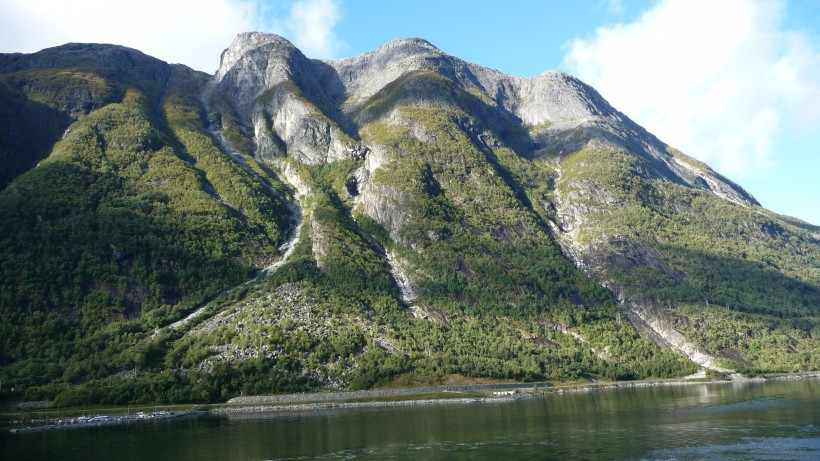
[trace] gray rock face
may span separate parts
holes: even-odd
[[[441,68],[446,59],[445,55],[426,41],[418,39],[398,39],[386,43],[376,50],[356,57],[333,61],[324,61],[337,77],[338,84],[334,95],[337,100],[344,98],[343,106],[352,107],[364,101],[392,82],[406,74],[421,70],[434,71]]]
[[[515,77],[447,55],[423,39],[399,39],[388,42],[372,52],[346,59],[322,61],[308,59],[288,41],[276,35],[259,33],[239,34],[223,53],[220,66],[214,78],[215,85],[235,102],[241,117],[255,129],[258,153],[262,158],[285,154],[278,146],[285,145],[287,154],[301,162],[312,164],[355,158],[364,158],[374,146],[362,146],[358,140],[358,129],[370,119],[356,117],[357,112],[389,85],[414,74],[431,73],[449,79],[466,92],[477,96],[498,119],[490,122],[513,123],[529,129],[536,153],[569,153],[591,142],[605,143],[643,154],[655,164],[656,173],[688,185],[711,191],[734,202],[746,205],[758,204],[752,196],[705,167],[689,162],[670,151],[666,145],[616,110],[595,90],[574,77],[558,71],[550,71],[533,78]],[[448,104],[440,97],[424,89],[412,92],[413,79],[407,82],[410,103],[426,106]],[[270,129],[260,129],[261,120],[269,120]]]
[[[364,148],[341,130],[337,124],[328,117],[328,105],[316,63],[309,60],[288,41],[276,35],[257,33],[246,33],[238,36],[230,47],[223,52],[220,66],[214,78],[214,84],[221,91],[229,95],[236,106],[241,117],[255,127],[256,142],[260,158],[273,157],[281,153],[278,145],[286,145],[288,155],[303,163],[314,164],[363,156]]]
[[[257,145],[262,156],[272,156],[276,153],[265,151],[278,144],[272,137],[274,132],[287,147],[287,153],[297,161],[308,164],[316,164],[352,158],[363,158],[366,149],[341,131],[333,122],[320,112],[308,101],[288,85],[280,85],[268,91],[269,95],[262,100],[257,100],[254,115],[256,119],[268,119],[272,121],[272,130],[269,135],[257,133]]]
[[[405,192],[397,190],[393,187],[381,184],[368,183],[363,193],[361,202],[364,212],[373,219],[380,223],[390,234],[391,238],[395,241],[402,242],[403,240],[401,233],[402,229],[412,221],[413,217],[402,205],[411,200],[412,196]]]
[[[257,157],[269,162],[285,155],[300,163],[319,164],[348,159],[365,160],[352,179],[356,204],[388,230],[394,239],[398,239],[404,226],[411,218],[401,207],[409,198],[387,186],[370,184],[371,173],[390,162],[390,155],[383,146],[362,144],[358,131],[375,117],[389,125],[402,125],[423,144],[433,141],[425,127],[413,121],[406,122],[395,109],[399,104],[394,99],[387,113],[367,112],[376,102],[400,96],[400,104],[421,107],[452,107],[462,104],[449,88],[454,86],[475,99],[467,111],[478,116],[485,125],[503,131],[527,132],[534,155],[564,155],[587,146],[624,149],[648,159],[649,175],[709,191],[723,198],[744,206],[757,205],[753,197],[707,167],[672,149],[615,109],[595,90],[574,77],[558,71],[550,71],[533,78],[513,77],[448,55],[422,39],[399,39],[388,42],[372,52],[340,60],[310,60],[288,41],[276,35],[257,33],[239,34],[223,55],[212,84],[233,102],[240,117],[254,131]],[[559,197],[558,202],[560,228],[570,233],[580,226],[587,212],[575,206],[573,196]],[[600,197],[601,207],[616,206],[604,189],[592,187],[588,193]]]
[[[513,77],[448,55],[421,39],[396,39],[364,55],[338,60],[309,60],[288,41],[275,35],[250,33],[239,35],[223,55],[212,85],[232,100],[241,119],[254,129],[257,157],[275,163],[284,156],[303,164],[320,164],[355,158],[363,161],[348,180],[349,195],[356,207],[386,228],[392,240],[416,250],[411,242],[405,241],[403,230],[413,222],[412,207],[414,196],[391,185],[372,181],[374,171],[388,167],[396,154],[382,145],[362,143],[358,132],[372,121],[402,127],[424,145],[435,141],[435,135],[418,121],[405,119],[397,108],[404,106],[461,109],[477,119],[460,121],[466,131],[490,147],[506,141],[484,135],[484,130],[518,133],[514,142],[532,145],[531,155],[552,157],[556,162],[557,182],[561,180],[561,156],[589,147],[615,151],[626,151],[645,158],[645,175],[706,190],[744,207],[758,204],[753,197],[706,166],[674,150],[612,107],[596,90],[572,76],[553,70],[532,78]],[[556,219],[550,230],[564,252],[579,267],[594,277],[602,266],[651,266],[676,278],[681,276],[662,264],[653,248],[636,246],[622,250],[631,257],[620,262],[600,259],[608,257],[577,241],[577,234],[589,216],[622,205],[606,184],[586,184],[554,197]],[[683,350],[703,364],[711,365],[706,356],[697,355],[683,340],[662,330],[654,320],[635,309],[630,314],[676,348]],[[320,222],[310,221],[314,253],[321,268],[326,250]],[[411,293],[414,280],[391,264],[402,293]],[[613,237],[605,246],[627,245],[630,241]]]
[[[383,145],[362,143],[357,132],[376,118],[386,125],[400,125],[425,145],[435,140],[426,127],[416,121],[406,121],[395,108],[401,106],[458,108],[465,102],[453,93],[452,86],[474,99],[467,111],[493,130],[527,132],[534,155],[562,156],[588,146],[621,149],[644,156],[650,169],[646,174],[710,191],[735,203],[748,206],[758,203],[749,194],[703,165],[675,151],[611,106],[599,93],[576,78],[558,71],[549,71],[533,78],[513,77],[448,55],[422,39],[396,39],[364,55],[338,60],[309,60],[287,40],[271,34],[249,33],[239,35],[224,53],[212,84],[232,100],[241,119],[254,129],[257,158],[274,163],[283,156],[304,164],[320,164],[349,159],[365,160],[350,179],[350,195],[363,212],[386,228],[394,242],[403,242],[403,229],[414,220],[407,205],[415,197],[392,186],[371,182],[373,172],[390,164],[392,154]],[[592,270],[601,264],[586,246],[577,244],[576,234],[590,214],[619,204],[605,185],[591,185],[555,199],[557,219],[553,233],[565,252],[581,269]],[[314,250],[320,261],[324,246],[313,222]],[[396,97],[386,106],[389,112],[372,111],[373,104]],[[646,260],[645,254],[637,251],[635,258]],[[494,139],[481,141],[496,144],[503,141]],[[475,136],[483,131],[473,126]],[[583,205],[590,197],[593,203]]]
[[[612,118],[612,122],[621,121],[614,109],[593,90],[573,77],[558,71],[550,71],[531,79],[519,79],[517,91],[518,99],[512,108],[527,126],[534,126],[547,123],[566,129],[570,129],[582,123],[600,119]]]
[[[229,94],[242,112],[246,111],[252,106],[255,99],[264,91],[275,87],[282,82],[290,81],[295,83],[300,81],[300,71],[306,66],[307,58],[287,40],[276,35],[257,33],[245,33],[237,36],[231,46],[222,53],[220,65],[213,79],[218,87]]]

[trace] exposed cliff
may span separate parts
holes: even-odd
[[[365,55],[334,61],[309,61],[280,37],[258,34],[241,35],[223,55],[223,64],[216,76],[254,74],[264,67],[269,78],[262,84],[232,88],[222,80],[222,88],[243,102],[252,94],[266,103],[255,105],[242,117],[257,120],[270,117],[274,130],[256,130],[257,146],[275,145],[264,133],[287,133],[283,144],[294,147],[288,156],[306,164],[351,159],[365,162],[350,179],[355,183],[354,204],[388,231],[391,240],[423,254],[426,246],[408,232],[419,219],[418,203],[424,200],[424,190],[402,187],[379,169],[393,170],[414,151],[385,143],[385,129],[395,136],[412,136],[420,149],[435,149],[440,140],[429,119],[420,119],[404,108],[415,108],[428,112],[440,109],[452,113],[451,117],[478,148],[493,151],[505,146],[548,167],[552,193],[520,204],[535,211],[563,251],[576,265],[623,297],[623,306],[633,312],[629,317],[667,339],[665,345],[677,348],[691,356],[709,357],[705,348],[695,346],[672,328],[660,328],[661,310],[653,318],[638,306],[644,290],[617,274],[631,274],[635,269],[657,271],[678,287],[691,286],[691,271],[674,262],[667,246],[677,243],[676,237],[647,234],[641,223],[620,221],[613,229],[609,217],[613,210],[656,213],[673,222],[677,213],[692,216],[689,199],[672,197],[681,193],[759,213],[759,203],[744,190],[697,161],[668,146],[609,105],[594,89],[565,73],[550,71],[533,78],[516,78],[448,55],[421,39],[397,39]],[[283,98],[269,103],[269,93],[279,94],[284,80],[289,81],[288,95],[299,94],[302,110]],[[390,262],[400,287],[404,290],[413,283]],[[430,187],[453,191],[434,171]],[[509,176],[506,182],[517,196],[526,195],[526,186],[511,184]],[[503,177],[511,173],[506,164],[491,165]],[[321,111],[324,130],[317,130],[313,121]],[[437,233],[428,230],[426,240],[435,242]],[[321,146],[307,156],[305,146]],[[686,230],[697,218],[681,224]],[[337,138],[344,137],[348,144],[340,145]],[[697,361],[710,366],[711,358]]]
[[[653,136],[610,105],[597,91],[572,76],[554,70],[532,78],[513,77],[448,55],[422,39],[397,39],[361,56],[331,61],[310,60],[282,36],[249,32],[235,37],[212,78],[117,46],[72,44],[30,55],[0,55],[0,150],[7,186],[0,193],[0,328],[0,378],[35,395],[65,402],[164,400],[215,401],[246,393],[438,383],[453,375],[499,379],[625,379],[687,375],[699,367],[790,371],[819,367],[820,228],[766,211],[742,188]]]

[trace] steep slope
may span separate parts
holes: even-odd
[[[54,398],[62,404],[108,401],[216,401],[242,393],[444,382],[459,375],[495,379],[626,379],[688,375],[702,365],[717,369],[799,370],[820,368],[816,338],[820,287],[819,228],[768,212],[736,184],[661,142],[608,104],[595,90],[563,72],[548,72],[531,79],[513,77],[449,56],[422,39],[399,39],[358,57],[334,61],[309,60],[287,40],[271,34],[240,34],[222,56],[220,68],[212,78],[117,47],[70,45],[32,55],[0,55],[0,94],[19,115],[36,101],[63,118],[47,126],[57,138],[18,150],[21,139],[0,138],[0,146],[20,160],[49,157],[0,192],[2,269],[2,378],[25,390],[27,398]],[[37,129],[25,115],[9,132]],[[16,165],[9,179],[37,162]]]
[[[0,358],[5,382],[23,386],[60,380],[75,382],[108,375],[140,364],[146,358],[131,349],[153,327],[174,319],[204,300],[245,280],[277,257],[277,247],[288,224],[288,211],[283,202],[255,178],[223,155],[204,129],[198,96],[208,77],[181,66],[172,66],[133,50],[115,46],[71,44],[30,55],[3,57],[2,81],[20,92],[11,99],[29,98],[21,105],[41,104],[49,108],[67,128],[39,166],[17,178],[0,193],[0,257],[0,336],[2,343]],[[24,131],[36,121],[24,118],[8,128],[22,140],[33,139],[33,151],[40,155],[41,131]]]
[[[125,89],[122,84],[136,85],[155,96],[158,88],[164,86],[170,76],[171,67],[137,51],[117,46],[99,46],[84,44],[69,44],[61,47],[47,49],[33,55],[14,54],[0,56],[0,96],[4,101],[0,115],[0,188],[47,156],[53,144],[58,141],[66,128],[80,117],[113,102],[121,101]]]
[[[640,319],[694,357],[696,349],[700,363],[728,368],[801,369],[816,367],[817,305],[819,256],[817,227],[779,216],[731,196],[694,189],[658,177],[636,182],[634,176],[646,170],[645,162],[623,150],[606,148],[586,148],[566,158],[558,185],[557,216],[563,240],[583,267],[615,292],[636,321]],[[670,149],[682,165],[695,162]]]
[[[224,91],[236,94],[234,75],[267,75],[254,86],[242,85],[241,101],[262,95],[255,106],[243,101],[242,118],[255,126],[256,156],[269,159],[289,157],[315,164],[345,158],[361,163],[345,181],[352,207],[378,223],[389,233],[389,267],[408,302],[421,306],[431,274],[432,254],[451,264],[435,273],[476,274],[463,260],[472,248],[485,256],[499,253],[479,245],[481,235],[504,236],[507,249],[518,246],[509,237],[514,227],[519,238],[528,225],[550,235],[574,263],[613,292],[635,326],[656,343],[681,350],[700,363],[716,369],[759,367],[765,369],[817,368],[812,335],[817,333],[818,293],[818,228],[774,215],[763,208],[748,193],[707,166],[671,148],[610,106],[595,90],[566,74],[551,71],[532,79],[515,78],[448,56],[424,40],[400,38],[364,55],[338,61],[309,61],[281,37],[250,34],[237,37],[216,77]],[[470,241],[449,254],[438,247],[436,226],[453,233],[449,222],[457,218],[459,230],[470,229]],[[264,97],[286,84],[311,116],[295,118],[278,100],[271,103]],[[518,276],[506,273],[501,287],[477,276],[482,292],[503,293]],[[509,272],[508,257],[494,257],[497,272]],[[778,352],[755,353],[766,342],[779,342]],[[305,143],[323,154],[302,157]],[[513,212],[499,220],[507,208],[526,210],[530,218]],[[434,209],[447,218],[424,222]],[[472,302],[484,310],[500,301]],[[549,259],[549,251],[538,249],[542,259]],[[495,176],[488,182],[481,176],[485,171]],[[479,157],[462,157],[473,148]],[[330,133],[326,138],[301,133]],[[345,147],[331,142],[346,137]],[[491,190],[496,201],[481,196]],[[305,129],[318,117],[323,122]],[[478,216],[491,210],[492,219]]]

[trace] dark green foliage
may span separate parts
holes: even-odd
[[[10,82],[0,79],[0,101],[4,101],[0,108],[0,190],[16,177],[34,166],[40,160],[46,156],[69,121],[68,116],[41,102],[26,98],[25,94],[15,89]]]
[[[306,391],[329,385],[358,389],[412,383],[439,384],[454,376],[515,381],[598,379],[616,380],[683,376],[699,368],[684,356],[657,347],[638,335],[603,282],[667,313],[675,328],[734,368],[750,372],[810,370],[820,366],[816,345],[820,288],[818,229],[753,207],[742,207],[668,178],[669,168],[655,159],[623,149],[587,147],[564,157],[535,158],[525,126],[476,88],[464,89],[443,75],[416,71],[398,79],[352,110],[342,141],[357,139],[383,150],[387,160],[369,177],[366,191],[358,181],[368,161],[356,159],[306,166],[289,157],[266,112],[262,130],[276,145],[270,158],[260,158],[246,114],[241,117],[227,94],[206,88],[207,76],[116,47],[99,47],[97,59],[88,59],[84,45],[71,46],[23,60],[0,60],[0,166],[0,188],[0,274],[0,380],[28,399],[53,399],[59,407],[101,403],[218,402],[237,395]],[[559,249],[558,197],[587,209],[576,242],[594,249],[589,256],[592,280]],[[295,194],[277,178],[295,174],[308,193],[301,199],[302,228],[288,259],[272,273],[259,271],[279,258],[279,246],[293,230]],[[332,120],[294,82],[285,81],[257,98],[262,107],[283,91],[303,102],[316,122]],[[400,266],[414,282],[415,299],[403,301],[396,270]],[[367,206],[383,199],[397,220],[369,216]],[[231,146],[222,146],[210,130],[218,130]]]
[[[512,169],[520,175],[539,176],[540,172],[533,163],[510,155],[506,149],[493,150],[469,137],[458,122],[469,117],[464,113],[430,109],[404,108],[403,116],[417,120],[436,135],[436,143],[423,143],[402,129],[375,124],[368,128],[375,141],[386,144],[399,152],[416,152],[421,155],[402,157],[376,173],[374,181],[410,194],[413,198],[404,205],[413,215],[413,222],[404,229],[403,239],[423,249],[424,258],[419,260],[419,253],[402,254],[415,264],[428,268],[433,276],[422,284],[423,301],[470,313],[491,312],[527,317],[553,311],[556,315],[563,305],[593,317],[603,314],[595,312],[609,296],[563,257],[548,235],[540,215],[534,211],[524,191],[513,184]],[[573,318],[574,312],[566,312],[566,318]],[[615,315],[611,309],[606,316]]]
[[[748,312],[764,313],[781,317],[818,316],[820,309],[816,301],[820,295],[820,275],[815,268],[820,267],[820,251],[810,231],[769,216],[760,210],[736,205],[710,194],[661,179],[640,181],[642,168],[640,159],[623,152],[584,150],[569,158],[563,194],[592,182],[605,184],[625,204],[606,213],[594,214],[582,234],[583,239],[592,240],[614,234],[628,235],[631,242],[612,242],[612,253],[629,256],[630,247],[638,243],[657,248],[665,270],[649,267],[623,267],[619,274],[624,283],[640,287],[645,297],[690,302],[705,300]],[[583,169],[573,166],[583,162]]]
[[[171,66],[134,50],[108,45],[69,44],[30,55],[5,55],[0,67],[0,134],[0,189],[17,176],[35,166],[37,162],[46,157],[68,126],[80,117],[112,103],[121,101],[127,88],[135,88],[153,104],[157,102],[171,71]]]
[[[756,367],[776,371],[791,371],[816,365],[817,353],[805,358],[799,350],[817,349],[811,341],[791,350],[784,349],[776,359],[760,353],[761,347],[747,340],[769,336],[773,327],[781,337],[790,335],[782,319],[797,322],[808,337],[820,314],[820,247],[815,236],[816,227],[778,217],[758,207],[739,206],[709,193],[646,174],[648,167],[641,158],[624,151],[600,149],[584,149],[567,158],[560,191],[565,196],[593,184],[606,184],[606,189],[621,205],[602,213],[592,213],[579,238],[585,243],[600,242],[598,255],[611,282],[639,293],[639,297],[662,308],[699,305],[700,316],[731,316],[732,321],[699,325],[697,330],[681,327],[689,336],[715,354],[726,358],[728,367]],[[730,342],[713,339],[735,329],[730,325],[741,326],[745,331]],[[589,199],[580,204],[593,207],[600,206]],[[738,316],[737,312],[762,315]]]
[[[33,71],[3,76],[9,81],[23,81],[49,88],[44,103],[65,111],[63,99],[94,87],[94,99],[88,101],[90,113],[73,123],[49,158],[0,192],[0,344],[0,363],[5,384],[21,386],[59,381],[78,383],[134,367],[149,366],[156,354],[140,345],[153,328],[175,319],[218,292],[242,283],[261,265],[276,257],[276,250],[289,214],[280,200],[255,178],[219,151],[205,131],[197,95],[205,81],[200,73],[166,66],[167,92],[146,93],[139,88],[158,91],[155,81],[111,80],[73,71]]]
[[[818,322],[810,318],[797,318],[786,321],[763,314],[740,313],[727,307],[711,303],[708,307],[704,303],[694,304],[685,304],[681,303],[673,311],[676,327],[723,359],[728,366],[735,367],[742,373],[753,370],[757,373],[765,371],[789,372],[815,370],[820,366],[820,351],[816,346],[816,339],[811,336],[811,328]]]

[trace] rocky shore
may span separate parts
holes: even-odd
[[[400,407],[430,405],[455,405],[485,403],[501,403],[532,396],[597,391],[602,390],[665,386],[681,386],[711,384],[715,385],[739,383],[774,381],[785,381],[820,378],[819,372],[751,378],[735,378],[724,381],[664,380],[575,384],[563,386],[555,386],[549,383],[470,385],[324,393],[311,393],[280,395],[239,397],[232,399],[226,404],[216,405],[207,410],[182,412],[164,411],[115,416],[99,415],[88,417],[27,421],[31,423],[43,425],[11,429],[12,433],[20,434],[62,429],[67,429],[126,424],[208,414],[218,415],[293,412],[317,412],[321,410],[373,407]],[[453,397],[420,398],[414,399],[410,397],[453,392]],[[456,396],[463,391],[484,394],[465,397]],[[395,400],[374,400],[382,399],[399,397]]]
[[[98,415],[88,417],[84,416],[44,421],[39,419],[30,422],[37,423],[49,422],[50,424],[19,428],[14,428],[9,431],[12,433],[18,434],[39,432],[52,430],[82,428],[137,423],[139,422],[163,420],[206,413],[202,411],[181,412],[163,411],[147,413],[139,412],[133,415],[120,415],[116,416]]]
[[[240,404],[266,404],[312,402],[323,402],[337,400],[347,400],[379,398],[401,397],[428,394],[434,394],[450,392],[487,392],[507,390],[521,390],[548,387],[554,385],[548,382],[527,383],[484,384],[404,388],[339,392],[329,392],[271,395],[235,397],[226,403],[233,405]]]
[[[211,409],[208,413],[215,414],[256,413],[281,412],[304,412],[334,409],[359,408],[366,407],[398,407],[432,405],[450,405],[467,404],[515,400],[522,395],[510,397],[474,397],[452,398],[439,398],[408,400],[386,401],[342,402],[330,402],[275,405],[265,405],[220,407]]]
[[[549,383],[508,384],[453,386],[346,392],[238,397],[229,401],[227,405],[213,408],[208,411],[212,414],[223,414],[304,411],[367,407],[409,406],[435,404],[460,404],[501,402],[513,400],[528,396],[586,392],[602,390],[666,386],[679,386],[713,384],[724,384],[786,380],[815,379],[820,378],[820,371],[811,373],[794,374],[754,378],[737,378],[721,381],[681,380],[636,381],[578,384],[555,386]],[[409,400],[397,400],[347,401],[352,399],[384,398],[448,392],[469,392],[485,392],[487,396],[471,397],[447,397]]]

